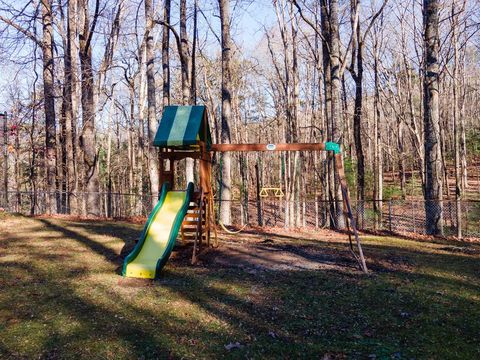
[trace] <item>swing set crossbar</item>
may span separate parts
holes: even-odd
[[[341,190],[343,197],[344,213],[349,221],[347,221],[347,227],[349,239],[350,250],[364,273],[368,272],[354,217],[352,211],[349,198],[348,187],[345,175],[342,156],[339,144],[332,142],[324,143],[291,143],[269,144],[262,143],[242,144],[212,144],[210,152],[237,152],[260,151],[327,151],[334,154],[336,171],[339,177]],[[353,231],[353,235],[358,251],[358,256],[354,251],[354,247],[351,236]],[[352,227],[352,233],[349,226]]]
[[[219,152],[254,151],[325,151],[325,143],[300,143],[290,144],[286,143],[274,144],[270,144],[254,143],[252,144],[212,144],[211,151],[215,152]]]

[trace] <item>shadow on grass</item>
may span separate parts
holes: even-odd
[[[328,243],[329,247],[324,247],[324,242],[308,241],[308,245],[295,246],[295,244],[255,244],[258,248],[266,252],[262,255],[256,253],[255,248],[246,250],[239,246],[234,253],[229,253],[232,263],[245,262],[245,267],[256,267],[256,258],[273,267],[286,266],[291,258],[277,259],[265,255],[270,250],[292,255],[311,264],[317,263],[319,267],[325,265],[345,267],[346,270],[356,270],[357,266],[350,256],[344,243],[336,241]],[[63,226],[58,225],[47,219],[39,219],[42,223],[53,230],[63,233],[66,237],[71,238],[87,246],[98,254],[103,256],[109,261],[117,266],[116,270],[117,274],[121,273],[124,258],[133,250],[135,243],[132,239],[137,239],[140,232],[125,224],[115,223],[113,227],[108,223],[92,224],[87,222],[82,228],[81,224],[74,224],[75,228],[96,234],[120,237],[124,243],[119,255],[99,242]],[[402,259],[399,254],[408,254],[412,252],[405,249],[401,250],[395,245],[377,245],[365,243],[363,247],[372,270],[386,272],[400,270],[399,265],[413,265],[415,257],[409,257]],[[424,255],[431,260],[431,266],[436,267],[438,263],[444,264],[437,270],[444,270],[451,261],[438,261],[440,254],[432,254],[425,250]],[[390,262],[386,265],[379,262],[369,261],[375,253],[380,253],[383,257],[393,250],[395,254],[386,259]],[[464,259],[462,254],[442,254],[450,259]],[[187,252],[191,251],[189,247],[177,248],[178,252]],[[471,267],[464,269],[467,270],[477,268],[475,260]],[[291,238],[291,236],[279,236],[283,238]]]
[[[26,324],[34,329],[37,322],[42,322],[46,319],[50,319],[50,327],[43,330],[49,334],[45,341],[32,349],[36,356],[40,355],[45,358],[50,358],[78,356],[79,354],[88,355],[87,347],[91,341],[98,341],[102,342],[106,339],[111,339],[113,344],[117,338],[126,345],[124,356],[129,355],[138,358],[146,355],[168,357],[169,353],[168,342],[164,343],[154,336],[156,332],[151,329],[146,330],[138,320],[145,318],[145,314],[119,299],[114,299],[122,307],[131,308],[133,316],[129,318],[121,316],[116,312],[100,304],[95,304],[88,296],[82,297],[77,294],[78,290],[74,286],[70,286],[68,280],[74,280],[67,274],[62,273],[62,277],[53,277],[33,266],[26,267],[11,263],[6,266],[7,271],[16,273],[19,269],[26,270],[35,275],[36,282],[45,283],[44,296],[30,296],[27,303],[22,299],[18,299],[15,292],[12,292],[13,297],[1,300],[18,304],[12,314],[15,323]],[[72,322],[76,324],[72,330],[68,330]],[[22,337],[28,339],[30,334],[26,332]],[[150,347],[150,352],[146,352],[144,346]],[[105,355],[95,354],[100,358]],[[104,297],[110,296],[106,291]],[[12,350],[6,350],[7,355]],[[114,358],[114,351],[110,357]],[[27,345],[25,350],[29,350]]]
[[[107,260],[112,263],[117,265],[121,263],[123,260],[122,254],[117,254],[115,251],[99,242],[94,240],[87,236],[81,234],[75,231],[71,230],[64,226],[61,226],[52,222],[51,220],[43,219],[37,220],[41,222],[45,225],[50,229],[62,233],[68,238],[78,242],[86,246],[96,253],[102,256]],[[82,228],[91,229],[89,222]]]
[[[0,343],[0,355],[7,357],[34,356],[47,357],[160,358],[216,358],[220,357],[305,358],[331,353],[341,356],[364,357],[374,353],[378,357],[390,357],[397,353],[408,356],[475,358],[478,352],[480,310],[475,296],[480,291],[475,274],[479,272],[478,257],[446,253],[429,254],[406,248],[369,244],[365,248],[379,267],[388,267],[393,254],[414,267],[408,271],[398,268],[393,272],[366,277],[357,273],[327,270],[315,271],[270,271],[255,275],[232,269],[196,268],[167,265],[159,281],[128,296],[100,280],[87,279],[84,287],[76,273],[67,273],[70,264],[66,262],[55,271],[43,267],[44,254],[32,252],[31,257],[12,262],[2,262],[1,282],[4,287],[0,296],[2,320],[8,317]],[[123,259],[93,238],[42,219],[47,228],[61,232],[75,244],[85,245],[93,253],[102,255],[105,262],[119,265]],[[37,331],[47,335],[33,349],[21,340],[34,342]],[[245,347],[227,352],[223,345],[238,342]],[[438,270],[438,275],[419,272],[420,267]],[[89,263],[87,253],[79,255],[79,261]],[[456,276],[462,270],[466,276]],[[79,270],[82,275],[89,271]]]

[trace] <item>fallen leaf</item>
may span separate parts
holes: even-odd
[[[239,343],[240,342],[236,342],[234,343],[230,343],[226,345],[224,345],[224,346],[227,351],[231,351],[233,349],[240,349],[244,347],[245,346]]]
[[[271,331],[269,331],[268,334],[270,336],[273,338],[277,338],[277,334],[276,336],[275,332]]]

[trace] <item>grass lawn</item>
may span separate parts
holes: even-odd
[[[184,257],[178,256],[166,265],[160,280],[152,281],[124,280],[119,274],[123,259],[140,233],[142,226],[120,222],[80,222],[46,218],[31,218],[0,214],[0,358],[83,358],[87,359],[186,358],[312,358],[335,359],[351,358],[390,359],[480,359],[480,244],[418,241],[389,237],[363,236],[364,249],[372,274],[367,277],[355,269],[346,251],[344,236],[321,237],[299,233],[294,237],[270,235],[266,237],[240,234],[226,240],[218,251],[235,246],[239,252],[250,248],[241,242],[244,236],[266,244],[262,251],[252,255],[291,251],[295,259],[306,258],[310,263],[318,261],[320,266],[274,266],[268,269],[268,261],[260,267],[228,266],[225,262],[205,261],[197,267],[190,266]]]

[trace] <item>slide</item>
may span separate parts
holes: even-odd
[[[191,197],[193,193],[193,183],[189,183],[186,191],[168,191],[168,183],[164,183],[161,192],[159,200],[149,217],[140,238],[133,251],[125,258],[123,268],[122,275],[126,277],[143,278],[154,279],[159,273],[167,261],[175,244],[178,232],[188,209]]]

